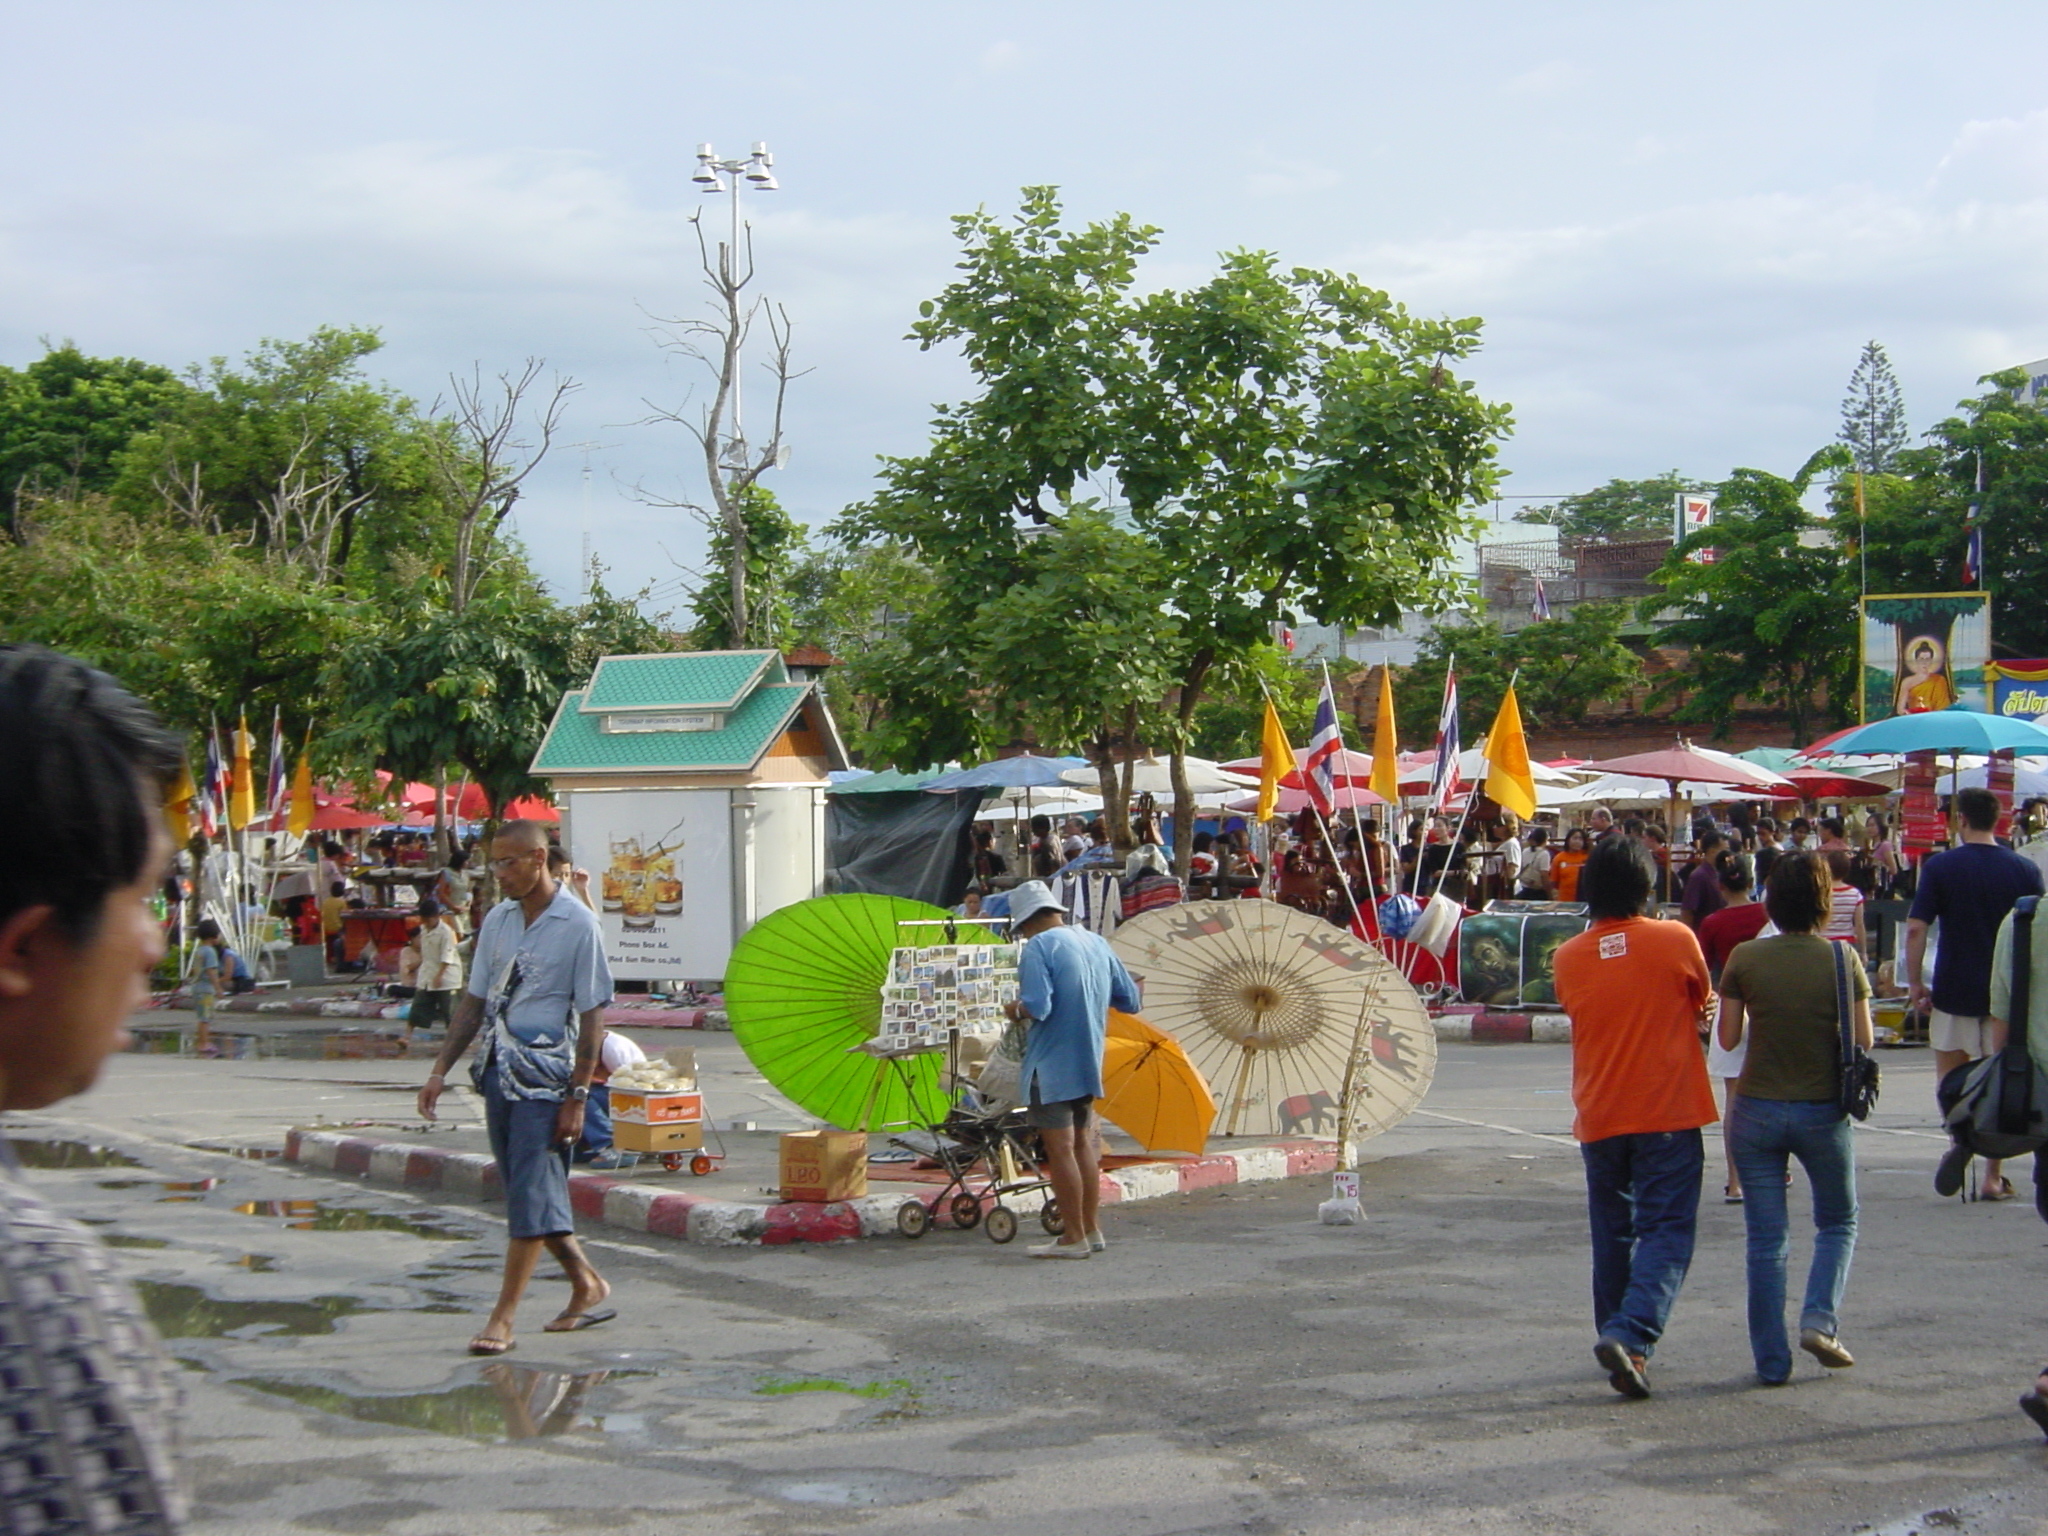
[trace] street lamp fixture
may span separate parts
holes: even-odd
[[[776,191],[779,185],[773,174],[773,156],[765,143],[755,142],[747,159],[720,159],[710,143],[701,143],[697,149],[698,168],[691,179],[705,193],[736,192],[742,179],[759,191]]]

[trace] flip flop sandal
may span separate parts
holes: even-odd
[[[468,1351],[472,1356],[499,1356],[511,1352],[515,1346],[515,1340],[500,1340],[479,1334],[469,1342]]]
[[[1724,1185],[1724,1204],[1731,1205],[1741,1205],[1745,1203],[1745,1197],[1743,1191],[1733,1190]]]
[[[614,1308],[602,1310],[571,1314],[564,1314],[545,1326],[544,1331],[554,1333],[567,1333],[585,1330],[613,1320],[619,1315]]]
[[[2001,1177],[1998,1188],[1994,1190],[1988,1189],[1980,1192],[1980,1200],[1987,1202],[2000,1202],[2015,1199],[2015,1190],[2009,1178]]]

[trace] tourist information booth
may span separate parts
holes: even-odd
[[[576,865],[589,871],[613,974],[619,979],[673,982],[719,980],[737,938],[766,913],[822,893],[825,873],[825,797],[830,772],[850,765],[817,683],[792,680],[781,654],[771,649],[604,657],[586,687],[565,695],[532,766],[533,774],[550,782],[563,815],[563,843]]]

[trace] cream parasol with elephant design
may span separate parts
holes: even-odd
[[[1416,1109],[1432,1081],[1437,1052],[1435,1029],[1413,987],[1375,946],[1321,919],[1268,901],[1197,902],[1147,913],[1116,929],[1112,946],[1144,990],[1143,1017],[1174,1036],[1220,1100],[1216,1131],[1224,1135],[1315,1134],[1347,1140],[1379,1135]]]

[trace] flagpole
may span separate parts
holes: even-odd
[[[1297,760],[1296,772],[1301,776],[1305,792],[1309,798],[1309,808],[1323,834],[1325,847],[1331,850],[1333,861],[1338,863],[1339,883],[1343,889],[1355,922],[1362,922],[1362,915],[1348,881],[1342,878],[1341,862],[1338,858],[1329,826],[1316,802],[1316,794],[1308,788],[1309,770]],[[1270,690],[1264,679],[1260,677],[1259,682],[1269,704],[1273,703]],[[1341,728],[1338,729],[1338,739],[1341,752]],[[1326,694],[1329,686],[1326,670],[1325,677]],[[1334,718],[1334,698],[1332,697],[1332,713]]]
[[[1452,850],[1454,854],[1472,808],[1483,789],[1484,778],[1476,780],[1468,794],[1451,841]],[[1440,871],[1434,896],[1440,894],[1448,874],[1451,860],[1447,857]],[[1512,673],[1505,698],[1519,683],[1519,666]]]

